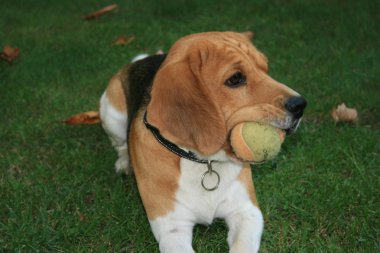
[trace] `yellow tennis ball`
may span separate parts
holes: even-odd
[[[233,151],[238,158],[244,161],[252,163],[260,163],[272,159],[277,156],[280,150],[282,142],[283,142],[285,137],[285,133],[280,129],[274,127],[270,125],[256,122],[243,122],[235,126],[231,131],[230,141]]]

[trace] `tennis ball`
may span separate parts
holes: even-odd
[[[284,141],[285,135],[284,131],[281,130],[270,125],[256,122],[244,122],[238,124],[231,130],[230,141],[233,151],[238,158],[244,161],[251,163],[260,163],[274,158],[279,153],[281,146],[282,142]]]

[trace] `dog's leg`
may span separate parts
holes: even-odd
[[[185,222],[169,218],[158,218],[155,220],[150,222],[152,230],[156,238],[159,243],[159,248],[161,253],[179,253],[177,252],[186,253],[195,253],[192,247],[192,232],[194,223],[189,222]]]
[[[226,221],[228,225],[229,229],[228,238],[227,240],[230,247],[230,253],[249,253],[258,252],[260,244],[261,236],[263,229],[263,219],[261,211],[254,205],[250,204],[248,207],[246,206],[240,210],[226,217]]]
[[[119,93],[113,92],[112,88],[113,89],[122,89],[121,84],[119,85],[116,78],[115,76],[111,81],[109,87],[102,96],[100,100],[100,107],[99,111],[102,125],[105,131],[108,135],[113,146],[118,154],[118,159],[115,164],[116,172],[124,172],[129,175],[132,171],[129,167],[129,162],[127,146],[127,138],[126,134],[127,128],[127,115],[125,106],[122,108],[118,108],[114,105],[117,99],[115,94],[121,95],[122,93],[124,97],[123,90],[118,91]],[[120,106],[126,103],[124,101],[120,102],[117,102]],[[111,100],[114,99],[114,103],[113,104]]]

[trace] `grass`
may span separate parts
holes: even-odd
[[[167,50],[175,40],[186,34],[203,31],[216,30],[252,31],[256,33],[255,43],[270,59],[271,76],[289,85],[304,95],[309,102],[304,121],[299,132],[286,140],[282,153],[276,160],[253,169],[258,198],[265,218],[265,230],[260,252],[378,252],[380,239],[380,158],[380,108],[379,104],[380,44],[380,6],[378,1],[259,1],[239,0],[232,4],[227,1],[135,1],[90,1],[6,0],[0,2],[0,48],[8,44],[21,48],[21,57],[11,64],[0,61],[0,252],[157,252],[158,247],[153,237],[138,194],[134,177],[122,178],[114,173],[113,166],[116,155],[99,125],[77,127],[64,125],[58,121],[76,113],[97,108],[97,102],[109,78],[135,55],[142,52],[154,53],[159,49]],[[226,227],[221,220],[209,227],[199,226],[195,228],[193,245],[197,252],[227,252]],[[342,102],[359,110],[361,120],[356,124],[335,124],[329,116],[330,109]],[[84,15],[114,2],[120,5],[118,10],[93,21],[83,21]],[[125,47],[109,46],[119,35],[135,35],[136,39]]]

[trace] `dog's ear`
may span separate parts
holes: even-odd
[[[257,50],[256,49],[256,54],[255,52],[254,57],[256,61],[259,68],[266,72],[268,72],[269,68],[268,67],[268,60],[266,56],[261,52]],[[241,32],[240,35],[238,34],[236,35],[240,36],[242,35],[243,38],[251,43],[252,43],[254,37],[254,33],[250,31],[245,31],[247,32]]]
[[[195,63],[191,64],[189,60],[184,60],[179,62],[165,64],[157,73],[154,80],[151,93],[151,100],[147,108],[148,114],[148,121],[160,130],[161,135],[177,145],[197,151],[204,155],[210,155],[221,149],[226,140],[227,132],[225,122],[222,116],[221,110],[217,107],[207,86],[204,84],[200,75],[200,71]]]
[[[242,32],[241,34],[246,37],[249,41],[253,41],[254,35],[255,34],[251,31],[244,31],[246,32]]]
[[[269,72],[268,59],[262,52],[258,51],[257,52],[255,56],[255,57],[257,64],[261,70],[262,69],[264,72],[268,73]]]

